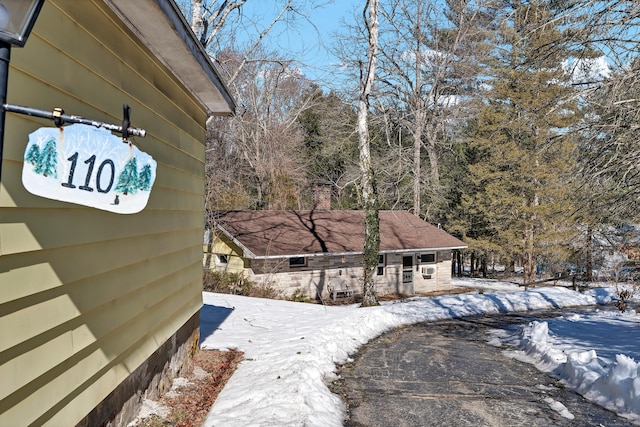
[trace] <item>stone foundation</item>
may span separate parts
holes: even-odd
[[[290,267],[286,258],[281,259],[253,260],[247,275],[250,280],[256,283],[269,285],[282,292],[282,296],[287,297],[299,292],[311,299],[329,298],[327,287],[329,280],[336,278],[343,278],[357,294],[361,292],[363,272],[362,255],[347,255],[343,256],[307,256],[306,265],[299,267]],[[384,263],[380,265],[382,274],[374,276],[377,295],[396,294],[410,295],[434,291],[443,291],[451,289],[451,251],[438,251],[435,263],[420,263],[415,252],[385,254]],[[403,260],[404,256],[412,256],[411,281],[403,284]],[[422,275],[421,267],[433,267],[434,273],[427,275]]]
[[[144,398],[156,398],[170,389],[173,379],[179,376],[184,368],[188,366],[190,359],[198,348],[200,316],[198,311],[168,340],[155,352],[77,425],[77,427],[122,427],[134,420],[142,404]]]

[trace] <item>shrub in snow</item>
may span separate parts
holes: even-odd
[[[616,284],[616,295],[617,299],[614,304],[620,311],[624,313],[629,307],[630,302],[638,292],[639,288],[638,284],[634,283],[626,286]]]

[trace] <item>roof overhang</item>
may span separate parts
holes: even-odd
[[[334,257],[341,256],[362,255],[364,251],[358,251],[356,252],[335,252],[313,253],[289,254],[275,255],[261,256],[257,256],[249,252],[246,258],[257,259],[272,259],[293,258],[304,257],[308,258],[317,257],[325,257],[329,256]],[[380,250],[378,254],[410,254],[423,253],[459,250],[468,248],[468,246],[459,246],[457,247],[427,248],[419,249],[386,250]],[[238,244],[237,240],[234,240],[234,243]]]
[[[235,104],[218,72],[203,47],[197,39],[179,9],[174,0],[103,0],[117,15],[121,20],[158,58],[175,76],[207,109],[209,114],[216,115],[229,115],[235,113]]]
[[[229,239],[240,248],[243,252],[243,256],[247,258],[257,258],[255,254],[254,254],[243,244],[228,231],[222,226],[218,223],[216,226],[218,230],[219,230]]]

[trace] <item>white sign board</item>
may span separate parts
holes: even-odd
[[[156,176],[157,165],[154,159],[131,144],[112,134],[108,130],[81,124],[74,124],[63,128],[49,127],[39,129],[29,135],[29,140],[25,152],[22,179],[24,187],[32,194],[51,199],[74,203],[122,214],[136,213],[145,208]]]

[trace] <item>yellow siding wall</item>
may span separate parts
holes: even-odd
[[[7,102],[49,110],[60,106],[67,113],[120,124],[123,102],[132,106],[132,126],[147,129],[147,138],[137,138],[134,143],[158,162],[157,178],[146,209],[136,215],[121,215],[33,196],[21,184],[22,159],[30,131],[53,123],[40,119],[7,113],[0,204],[0,426],[39,424],[70,427],[80,420],[201,308],[204,146],[205,111],[143,46],[142,48],[100,0],[47,0],[25,48],[13,48]]]
[[[247,277],[250,271],[245,271],[245,264],[241,255],[243,251],[236,245],[223,236],[215,236],[210,245],[204,245],[203,249],[204,253],[203,266],[213,271],[219,271],[231,273],[242,273]],[[225,266],[216,265],[215,260],[215,254],[221,254],[228,255],[228,264]]]

